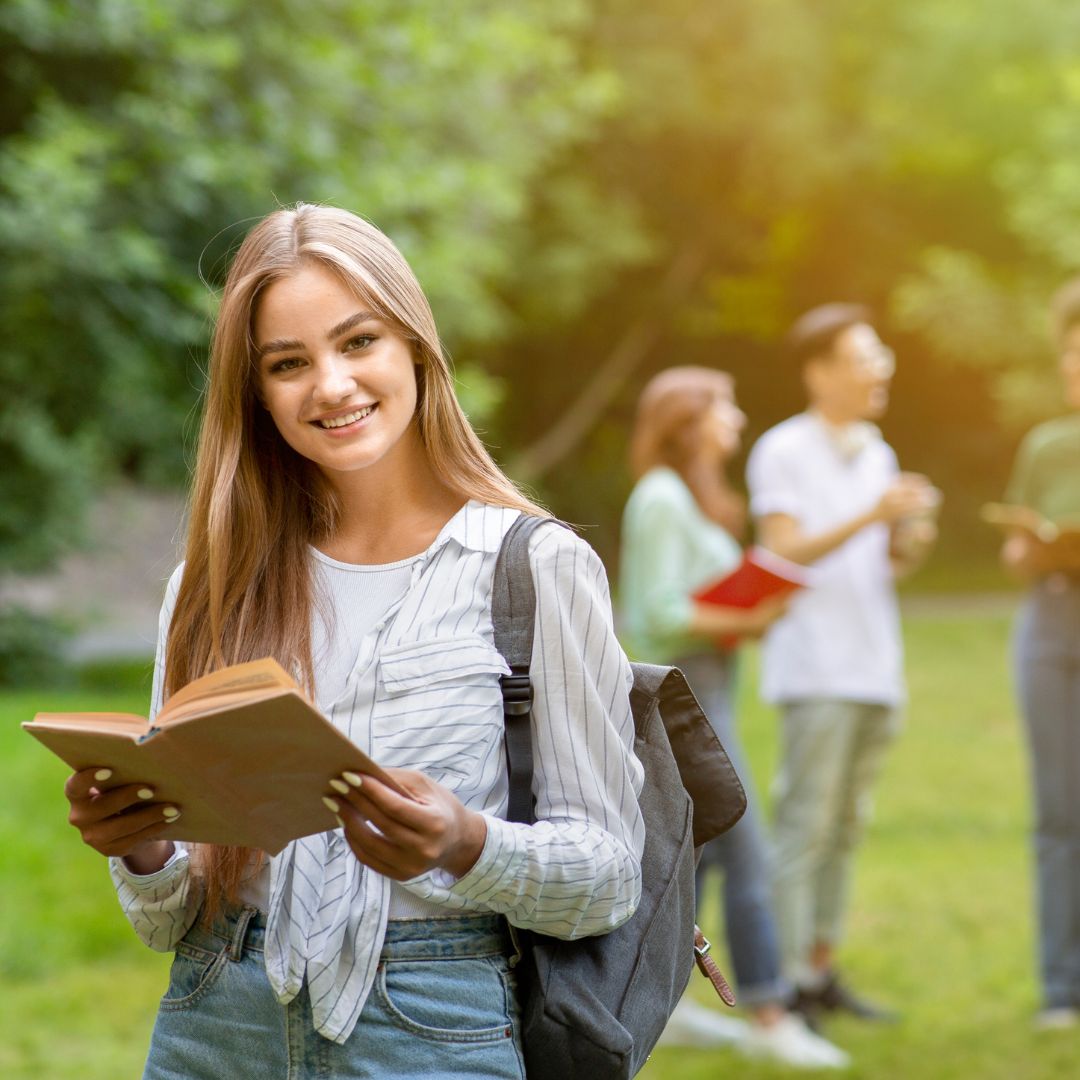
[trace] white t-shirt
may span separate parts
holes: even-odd
[[[815,564],[815,586],[795,595],[787,614],[774,625],[763,643],[761,696],[773,703],[820,697],[894,705],[904,700],[902,645],[893,576],[889,556],[889,529],[882,523],[865,528]],[[766,432],[751,451],[746,475],[755,519],[777,512],[792,516],[808,536],[827,532],[874,506],[899,471],[895,454],[871,425],[857,425],[839,432],[813,413],[800,413]]]

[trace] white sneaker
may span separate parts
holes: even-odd
[[[750,1024],[746,1035],[739,1048],[750,1057],[772,1059],[795,1067],[810,1068],[846,1068],[850,1063],[850,1057],[846,1053],[822,1037],[813,1033],[799,1017],[789,1013],[772,1025]]]
[[[1080,1022],[1080,1011],[1074,1008],[1065,1006],[1048,1008],[1037,1014],[1034,1023],[1037,1030],[1061,1030],[1076,1027]]]
[[[708,1048],[740,1044],[747,1035],[748,1024],[743,1020],[723,1015],[718,1011],[700,1004],[685,996],[678,1003],[659,1040],[659,1045]]]

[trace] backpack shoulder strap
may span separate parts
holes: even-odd
[[[508,769],[509,797],[507,820],[529,823],[534,821],[532,789],[533,762],[531,728],[532,685],[529,673],[532,655],[536,602],[535,588],[528,556],[529,540],[534,530],[549,523],[565,527],[559,520],[522,514],[505,534],[497,560],[493,578],[492,615],[495,646],[510,667],[510,674],[502,676],[506,760]]]

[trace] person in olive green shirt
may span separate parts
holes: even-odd
[[[1031,532],[1017,528],[1009,533],[1002,550],[1002,561],[1013,574],[1030,584],[1014,639],[1017,690],[1028,738],[1035,803],[1034,837],[1039,931],[1039,960],[1044,1002],[1036,1024],[1044,1028],[1072,1027],[1080,1023],[1080,542],[1046,543]],[[1080,520],[1080,278],[1061,289],[1054,302],[1055,327],[1066,400],[1072,414],[1043,423],[1029,433],[1018,452],[1006,498],[1009,503],[1029,508],[1051,521]]]
[[[741,1003],[751,1012],[751,1023],[732,1032],[732,1023],[684,998],[664,1035],[667,1040],[705,1045],[734,1040],[743,1051],[802,1067],[841,1067],[849,1060],[843,1052],[813,1032],[784,1005],[792,990],[781,975],[764,836],[735,729],[732,698],[736,654],[717,643],[728,636],[759,636],[784,609],[775,601],[747,610],[698,603],[691,598],[696,589],[733,571],[742,558],[738,537],[745,527],[745,502],[727,486],[723,467],[738,449],[745,417],[735,404],[731,376],[703,367],[672,367],[660,373],[645,388],[639,401],[631,454],[636,483],[623,516],[620,592],[627,650],[643,660],[673,664],[682,669],[748,789],[748,812],[729,832],[706,846],[699,869],[698,900],[703,872],[711,866],[724,872],[725,925]]]

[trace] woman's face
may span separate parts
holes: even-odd
[[[283,439],[298,453],[314,463],[332,480],[408,454],[424,452],[412,424],[418,402],[415,364],[409,343],[374,314],[333,272],[314,262],[268,286],[263,293],[255,315],[253,331],[257,360],[257,385],[260,397]]]
[[[705,452],[725,461],[739,451],[741,435],[747,421],[745,414],[739,409],[731,392],[718,394],[702,417],[699,425],[698,438]]]
[[[1080,409],[1080,323],[1071,326],[1063,336],[1059,360],[1059,369],[1063,378],[1065,398],[1069,407]]]

